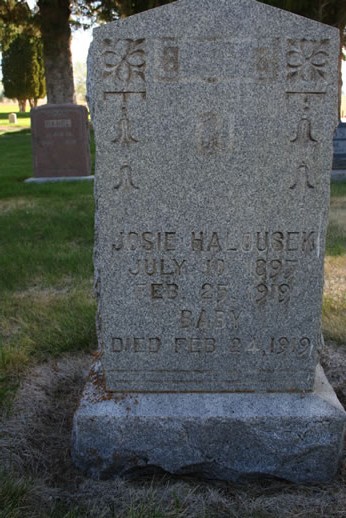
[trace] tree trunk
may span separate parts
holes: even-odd
[[[71,49],[71,33],[69,21],[71,12],[69,0],[38,0],[40,22],[44,53],[45,70],[48,104],[61,104],[74,102],[74,90],[72,60]]]
[[[37,107],[38,102],[38,98],[29,98],[28,101],[31,109]]]
[[[26,109],[26,105],[27,101],[26,99],[18,99],[19,112],[21,113],[25,113]]]

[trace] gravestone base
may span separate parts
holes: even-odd
[[[218,479],[241,482],[263,476],[276,477],[298,483],[324,482],[333,478],[337,471],[342,451],[345,419],[345,413],[323,371],[318,365],[314,391],[309,393],[199,393],[109,393],[102,388],[102,372],[99,367],[95,368],[74,418],[72,455],[75,464],[89,476],[100,480],[117,476],[132,477],[161,470],[178,475],[194,474],[209,479]]]
[[[80,181],[93,181],[95,176],[91,175],[87,175],[89,176],[74,176],[52,177],[34,177],[28,178],[24,180],[24,183],[35,183],[37,184],[46,183],[71,182]]]

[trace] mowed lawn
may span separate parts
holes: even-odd
[[[27,103],[27,111],[24,113],[19,113],[18,103],[0,103],[0,135],[6,132],[13,131],[17,131],[23,128],[30,128],[30,119],[29,106]],[[17,118],[17,123],[9,123],[9,114],[14,113]]]
[[[0,251],[0,404],[8,401],[22,374],[28,365],[68,351],[89,350],[96,345],[94,317],[95,305],[92,290],[93,280],[92,254],[93,238],[93,182],[80,182],[36,185],[23,183],[24,178],[32,176],[31,137],[29,128],[18,131],[0,135]]]
[[[323,314],[323,331],[325,339],[334,341],[346,347],[346,182],[332,184],[331,189],[331,202],[330,206],[325,263],[325,278],[324,291]]]

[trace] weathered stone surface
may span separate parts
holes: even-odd
[[[89,176],[91,172],[88,119],[87,109],[83,106],[65,104],[61,105],[45,105],[31,110],[31,119],[34,177],[66,177]]]
[[[327,481],[336,474],[343,443],[344,411],[319,366],[314,391],[306,394],[132,394],[115,395],[109,400],[110,392],[104,392],[97,380],[97,376],[87,385],[81,405],[74,418],[73,457],[75,464],[91,477],[98,478],[107,478],[117,475],[134,476],[160,468],[174,474],[194,474],[209,478],[242,481],[258,476],[273,476],[299,483]]]
[[[160,468],[173,473],[195,472],[213,478],[240,480],[262,474],[303,482],[328,480],[336,473],[342,445],[345,415],[320,371],[316,379],[319,348],[322,344],[321,317],[324,254],[332,154],[332,136],[337,123],[337,102],[339,33],[335,29],[250,0],[185,0],[98,28],[89,56],[88,91],[97,147],[95,187],[96,207],[95,275],[98,298],[98,332],[100,364],[74,418],[73,455],[76,465],[94,477],[130,474],[138,469]]]
[[[321,334],[321,305],[323,282],[323,262],[328,205],[333,133],[337,123],[337,105],[339,34],[335,29],[250,0],[210,1],[182,1],[95,29],[89,61],[89,96],[97,144],[96,201],[97,206],[95,263],[99,296],[99,340],[108,391],[289,391],[312,390]]]

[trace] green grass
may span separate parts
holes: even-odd
[[[342,256],[346,254],[346,182],[332,184],[331,191],[331,199],[328,230],[326,248],[326,256]]]
[[[331,184],[331,196],[332,198],[339,197],[345,197],[346,195],[346,182],[344,181],[342,182],[336,182]]]
[[[0,135],[5,132],[22,130],[21,129],[30,127],[30,108],[27,103],[27,111],[24,113],[19,113],[18,103],[0,103]],[[11,113],[15,113],[17,117],[17,124],[9,123],[8,115]]]
[[[327,235],[325,267],[325,283],[323,307],[323,332],[326,340],[332,340],[341,344],[346,344],[346,182],[332,184],[331,189],[331,199],[328,230]]]
[[[0,134],[0,151],[2,158],[0,166],[1,188],[0,195],[0,291],[2,295],[0,302],[0,404],[4,402],[17,383],[18,376],[30,363],[73,350],[90,350],[96,343],[94,320],[95,304],[92,294],[93,198],[93,185],[89,182],[42,184],[24,184],[23,179],[32,176],[31,138],[29,129],[20,132]]]
[[[340,224],[333,221],[330,221],[328,228],[328,233],[326,247],[326,251],[327,255],[334,256],[340,256],[345,254],[346,244],[346,233],[344,227]]]
[[[0,198],[0,211],[2,205],[6,209],[1,215],[0,238],[0,249],[6,248],[6,254],[0,254],[0,267],[2,274],[0,280],[0,290],[24,289],[37,283],[43,287],[52,286],[59,283],[62,278],[72,276],[77,280],[89,278],[92,273],[90,258],[90,251],[93,241],[93,234],[91,217],[92,211],[92,199],[83,190],[74,198],[60,196],[56,197],[56,192],[47,190],[45,198],[35,198],[31,196],[24,201],[22,197],[8,204]]]
[[[8,474],[0,470],[0,501],[1,505],[0,512],[0,518],[21,518],[26,515],[26,511],[28,510],[29,506],[28,502],[30,493],[31,486],[29,481],[8,476]]]

